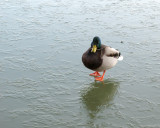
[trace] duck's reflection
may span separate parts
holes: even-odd
[[[88,88],[82,91],[81,96],[82,96],[82,100],[84,104],[86,107],[87,111],[88,111],[90,116],[93,118],[94,118],[95,114],[101,110],[102,106],[106,106],[106,107],[110,105],[112,100],[113,100],[115,95],[117,91],[117,87],[119,86],[119,82],[115,81],[117,80],[111,79],[107,79],[109,80],[105,80],[102,84],[102,82],[95,82],[90,84],[92,85]]]

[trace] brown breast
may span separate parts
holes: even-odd
[[[92,70],[94,70],[101,66],[102,65],[102,61],[103,61],[101,57],[102,51],[101,50],[97,50],[96,53],[91,52],[91,48],[89,48],[82,56],[82,61],[84,65],[88,68]]]

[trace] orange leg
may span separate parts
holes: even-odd
[[[92,76],[101,76],[97,70],[96,72],[95,72],[91,74],[88,75]]]
[[[106,70],[104,70],[103,75],[100,77],[95,77],[95,80],[98,81],[103,81],[103,80]]]

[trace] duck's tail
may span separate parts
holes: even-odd
[[[124,60],[123,59],[123,56],[121,54],[118,59],[120,61]]]

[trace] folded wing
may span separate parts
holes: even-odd
[[[123,60],[123,56],[121,56],[121,53],[117,50],[108,46],[107,46],[105,51],[107,52],[105,53],[107,57],[111,57],[115,58],[119,60]]]

